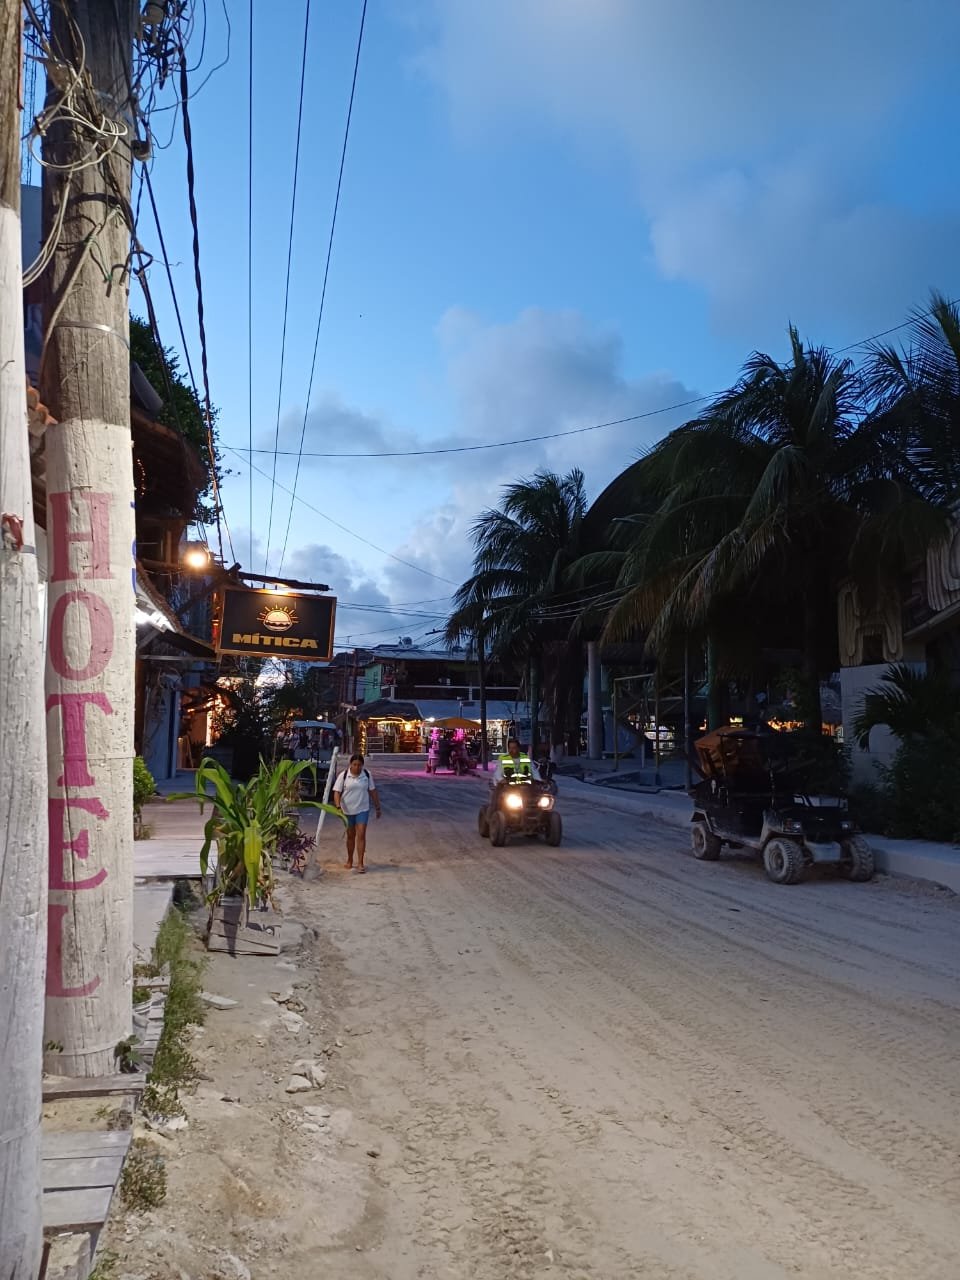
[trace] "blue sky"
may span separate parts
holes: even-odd
[[[960,181],[953,158],[959,122],[960,9],[954,4],[811,0],[802,10],[750,0],[644,0],[370,0],[306,441],[307,451],[367,451],[507,439],[640,413],[728,385],[751,348],[783,352],[788,319],[814,340],[840,347],[898,322],[935,287],[960,296]],[[682,416],[677,413],[548,445],[399,461],[303,459],[298,492],[322,514],[296,503],[284,564],[287,574],[328,581],[342,600],[382,607],[429,599],[428,613],[470,568],[469,523],[505,482],[543,467],[583,466],[592,494]],[[247,7],[228,2],[233,23],[229,60],[200,92],[192,111],[212,392],[224,445],[247,445]],[[254,445],[270,450],[276,430],[280,340],[304,11],[303,0],[254,1]],[[299,442],[361,1],[340,0],[312,11],[279,447],[295,451]],[[153,176],[196,369],[198,363],[183,153],[178,130],[170,147],[157,151]],[[252,562],[246,463],[228,452],[224,498],[239,560],[259,573],[264,563],[271,482],[255,476]],[[340,609],[337,639],[389,640],[430,630],[430,619]],[[204,64],[194,84],[227,52],[224,13],[211,1]],[[179,346],[164,279],[158,267],[151,277],[165,342]],[[277,491],[269,567],[278,567],[290,498]],[[277,479],[292,485],[294,459],[280,458]],[[174,120],[168,112],[154,120],[162,143]],[[350,529],[408,564],[375,550],[336,525]],[[141,239],[155,249],[145,214]]]

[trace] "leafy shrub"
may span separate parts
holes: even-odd
[[[160,1206],[166,1197],[167,1187],[167,1178],[164,1160],[160,1155],[153,1151],[142,1141],[135,1141],[132,1145],[122,1170],[120,1181],[120,1189],[122,1200],[128,1209],[143,1212]]]
[[[883,771],[886,791],[891,809],[890,835],[906,838],[918,838],[942,842],[960,842],[960,759],[957,754],[957,741],[942,734],[932,733],[926,737],[910,737],[899,746],[891,766]]]
[[[141,838],[143,831],[142,812],[143,806],[156,794],[156,782],[141,756],[135,756],[133,763],[133,805],[135,838]]]
[[[892,820],[890,795],[885,781],[883,785],[868,783],[857,783],[851,788],[849,799],[851,815],[866,832],[881,835],[889,834]]]

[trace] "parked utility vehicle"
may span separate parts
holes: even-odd
[[[868,881],[874,874],[874,855],[849,813],[846,799],[838,794],[823,795],[815,776],[819,772],[812,746],[799,734],[778,732],[765,726],[753,729],[732,726],[713,731],[695,742],[697,765],[703,779],[689,790],[695,806],[690,829],[693,855],[700,860],[717,860],[724,845],[754,850],[761,855],[767,875],[777,884],[797,884],[812,865],[834,865],[852,881]]]

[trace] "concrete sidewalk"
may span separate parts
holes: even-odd
[[[203,839],[202,831],[205,818],[194,801],[169,804],[159,797],[144,807],[144,822],[151,832],[150,838],[134,841],[134,946],[138,961],[149,959],[157,933],[172,902],[175,881],[180,878],[200,878],[199,853]],[[194,773],[181,773],[174,779],[157,785],[161,796],[193,790]]]
[[[919,840],[897,840],[868,834],[867,838],[874,851],[877,869],[888,874],[927,881],[960,893],[960,847]],[[692,810],[692,802],[685,792],[677,790],[656,792],[634,791],[583,782],[568,776],[557,776],[561,796],[584,801],[616,812],[654,819],[682,829],[688,829]]]

